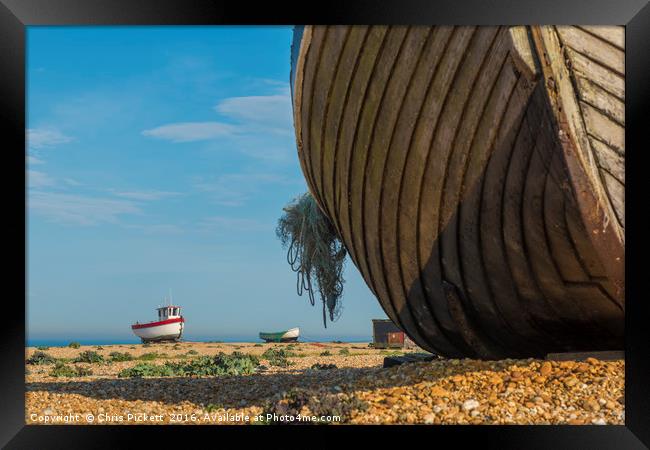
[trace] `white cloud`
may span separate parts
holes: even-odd
[[[36,157],[31,155],[27,155],[26,158],[26,163],[30,165],[33,165],[44,164],[44,161]]]
[[[230,135],[235,131],[235,127],[231,125],[219,122],[186,122],[184,123],[175,123],[169,124],[143,131],[143,135],[160,139],[169,140],[173,142],[187,142],[207,140]]]
[[[158,200],[171,197],[181,195],[177,192],[150,190],[145,191],[112,191],[116,196],[133,200],[148,201]]]
[[[28,170],[27,173],[27,181],[28,187],[33,188],[37,188],[51,186],[55,185],[55,180],[45,173],[40,171]]]
[[[94,225],[102,223],[117,223],[119,215],[128,214],[137,214],[141,213],[140,209],[131,201],[95,197],[52,192],[36,191],[30,191],[27,200],[28,207],[36,214],[56,222],[80,225]]]
[[[38,149],[53,147],[62,144],[68,143],[73,141],[73,138],[64,134],[56,128],[33,128],[26,130],[26,134],[27,144],[29,148]]]
[[[71,178],[54,178],[42,171],[30,170],[26,170],[27,180],[27,186],[30,188],[39,188],[56,186],[60,188],[66,186],[81,186],[81,183]]]
[[[226,116],[240,121],[245,124],[268,127],[280,132],[290,133],[292,129],[292,112],[290,95],[287,91],[279,94],[264,96],[253,96],[235,97],[227,98],[219,102],[215,107],[216,111]]]
[[[78,182],[78,181],[71,178],[65,178],[64,177],[63,182],[69,186],[82,186],[82,183]]]

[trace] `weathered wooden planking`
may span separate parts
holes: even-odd
[[[563,56],[561,39],[555,27],[546,27],[536,26],[531,28],[546,81],[545,87],[551,110],[556,119],[555,126],[562,147],[571,184],[577,196],[577,204],[586,228],[591,231],[590,237],[616,290],[615,298],[622,306],[624,295],[624,267],[622,263],[624,255],[624,229],[617,220],[608,191],[603,183],[602,174],[589,140],[589,133],[600,118],[594,113],[588,120],[585,116],[585,110],[597,111],[580,100],[574,88],[572,69]],[[618,139],[616,131],[614,122],[607,118],[606,123],[610,131],[602,130],[597,132],[609,141]]]
[[[388,147],[382,172],[383,188],[379,194],[379,207],[369,213],[381,214],[377,217],[379,229],[384,230],[379,236],[379,251],[384,266],[400,267],[400,240],[396,238],[398,233],[399,212],[401,205],[399,198],[407,156],[407,152],[402,151],[405,142],[412,141],[414,133],[427,91],[430,86],[442,55],[449,42],[453,31],[451,27],[438,27],[430,30],[425,43],[420,49],[420,55],[411,77],[404,95],[400,100],[396,118],[390,130],[390,138],[385,140]],[[407,298],[407,291],[413,280],[405,281],[401,270],[385,271],[381,273],[387,273],[386,280],[392,300],[397,309],[409,308],[404,302]],[[444,340],[445,336],[439,324],[425,319],[432,314],[427,304],[423,308],[413,309],[413,314],[425,334],[435,336],[439,340]],[[373,202],[372,197],[368,197],[370,206]]]
[[[572,70],[577,75],[587,79],[599,86],[606,91],[616,96],[619,100],[624,101],[625,97],[625,81],[624,77],[596,63],[570,48],[565,48],[564,51],[568,57],[568,61]]]
[[[622,50],[625,50],[625,29],[621,26],[605,26],[601,25],[597,26],[589,25],[582,25],[578,27],[606,41]]]
[[[557,26],[556,28],[563,44],[586,56],[605,67],[623,76],[625,72],[624,66],[625,56],[624,51],[574,26]]]
[[[565,50],[569,72],[572,78],[579,103],[592,152],[600,173],[601,183],[613,210],[619,227],[624,230],[624,136],[625,118],[624,91],[624,53],[624,27],[595,27],[583,26],[577,31],[568,27],[557,27],[558,31],[564,44],[568,46]],[[575,43],[583,37],[587,43],[589,52]],[[605,45],[595,45],[594,40],[585,39],[588,35],[604,41]],[[570,46],[587,54],[588,58],[571,49]],[[612,64],[613,59],[619,62]],[[613,46],[619,50],[613,50]]]
[[[625,228],[625,205],[624,201],[625,189],[625,185],[613,176],[608,171],[603,171],[603,177],[605,181],[607,190],[613,205],[618,220],[622,227]]]
[[[625,150],[624,142],[625,138],[625,128],[611,119],[600,111],[589,104],[580,101],[580,105],[584,118],[586,129],[589,134],[597,138],[613,148],[619,153],[624,154]]]
[[[576,85],[580,99],[604,113],[608,118],[614,121],[621,126],[625,126],[625,103],[587,79],[579,76],[575,76]]]
[[[592,137],[590,140],[591,145],[595,152],[600,166],[616,178],[620,183],[625,184],[625,159],[623,154],[618,152],[610,146]]]
[[[510,56],[512,57],[514,65],[528,80],[533,80],[539,75],[540,71],[535,58],[527,26],[521,26],[508,27],[509,38],[511,49]]]
[[[424,180],[433,139],[456,74],[460,69],[462,58],[475,33],[475,27],[455,27],[453,32],[437,64],[434,75],[428,87],[410,144],[406,149],[407,153],[403,175],[400,184],[399,203],[400,207],[397,225],[397,237],[400,250],[400,268],[407,291],[407,299],[420,298],[429,306],[432,313],[429,321],[442,329],[444,338],[439,341],[445,354],[460,355],[472,352],[446,303],[437,258],[434,257],[436,249],[430,247],[426,253],[421,253],[418,239],[420,222],[418,218],[422,204],[422,189],[432,182],[441,180]],[[454,352],[445,351],[450,345]]]

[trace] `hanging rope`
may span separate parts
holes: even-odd
[[[279,220],[276,233],[282,244],[287,250],[287,261],[293,271],[297,273],[296,286],[297,295],[302,296],[306,291],[310,303],[313,307],[316,301],[314,289],[318,290],[322,304],[323,322],[326,329],[328,315],[331,322],[337,320],[341,313],[342,305],[341,301],[344,281],[342,274],[346,255],[345,247],[329,219],[323,214],[310,194],[304,193],[283,209],[284,213]]]

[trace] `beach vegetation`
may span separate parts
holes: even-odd
[[[149,361],[157,359],[161,357],[161,355],[156,352],[147,352],[149,353],[145,353],[139,356],[138,359],[144,361]]]
[[[297,355],[295,353],[285,349],[281,348],[269,348],[262,354],[262,358],[267,359],[270,365],[278,367],[287,367],[294,364],[287,359],[290,357],[294,357]]]
[[[316,370],[328,370],[335,369],[338,367],[334,364],[328,364],[316,363],[311,366],[311,369]]]
[[[139,363],[132,367],[124,369],[118,373],[118,377],[123,378],[157,377],[171,376],[175,376],[174,370],[166,365],[157,365],[149,363]]]
[[[223,405],[216,404],[210,403],[205,408],[205,410],[209,413],[210,413],[223,409],[225,409]]]
[[[289,349],[278,347],[273,347],[266,350],[262,355],[263,358],[269,359],[277,357],[281,357],[285,358],[297,356],[295,355],[297,354]]]
[[[104,357],[96,352],[94,351],[84,351],[77,356],[73,361],[75,363],[100,363],[104,362]]]
[[[345,348],[343,348],[339,350],[339,355],[345,356],[349,356],[350,354],[350,353],[349,349]]]
[[[26,363],[33,365],[38,365],[55,364],[57,359],[44,352],[40,351],[36,351],[31,357],[27,359]]]
[[[203,356],[184,363],[167,363],[174,367],[177,373],[182,376],[207,376],[230,375],[244,375],[253,373],[259,364],[259,360],[256,356],[244,354],[236,351],[229,355],[221,352],[212,357],[208,356]]]
[[[49,374],[52,377],[78,377],[92,375],[92,370],[81,366],[71,367],[60,361],[59,360]]]
[[[68,347],[76,349],[80,348],[80,343],[76,342],[73,341],[68,344]]]
[[[284,348],[278,347],[274,347],[266,350],[262,355],[263,357],[270,358],[278,357],[285,358],[294,357],[296,356],[296,352]]]
[[[180,377],[193,376],[212,376],[235,375],[245,375],[254,373],[259,364],[259,359],[253,355],[249,355],[238,352],[234,352],[229,355],[224,353],[220,353],[214,356],[204,356],[185,362],[169,362],[159,365],[148,363],[140,363],[133,367],[122,370],[117,377],[161,377],[176,376]]]
[[[319,354],[323,357],[332,356],[332,353],[328,350],[326,350]]]
[[[37,346],[36,349],[39,350],[43,351],[48,350],[49,350],[50,347],[46,346]]]
[[[123,352],[113,352],[109,354],[110,360],[113,362],[119,362],[130,361],[135,359],[130,353],[126,352],[122,353]]]

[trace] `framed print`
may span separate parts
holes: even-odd
[[[329,425],[298,429],[328,433],[373,432],[435,434],[497,448],[643,448],[650,445],[646,305],[642,295],[645,243],[637,218],[648,102],[650,8],[644,1],[550,2],[331,2],[309,9],[293,3],[249,4],[232,2],[1,0],[2,95],[11,205],[9,279],[24,295],[24,304],[5,314],[2,442],[7,448],[130,447],[131,432],[162,439],[215,438],[249,425],[259,434],[297,428],[276,425]]]

